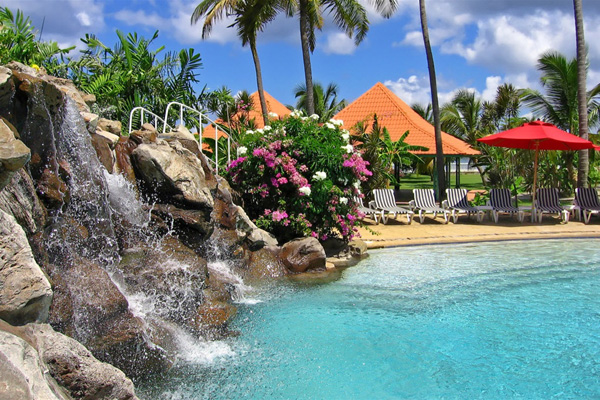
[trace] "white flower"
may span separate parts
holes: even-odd
[[[268,125],[264,127],[263,130],[265,132],[271,131],[272,130],[271,126]]]
[[[344,133],[341,135],[343,140],[347,143],[349,142],[350,134],[348,133]]]
[[[264,130],[259,128],[259,129],[256,130],[257,133],[263,134],[264,132]]]
[[[341,205],[342,204],[347,204],[348,202],[348,198],[344,197],[340,197],[339,201]]]
[[[246,134],[252,134],[255,132],[252,130],[248,130],[247,129]]]
[[[341,148],[346,150],[347,153],[352,153],[354,150],[353,146],[350,144],[349,144],[345,146],[341,146]]]
[[[326,178],[326,173],[323,171],[318,171],[313,175],[313,179],[318,181],[319,180],[325,180]]]
[[[330,121],[328,121],[334,125],[339,126],[343,125],[343,121],[342,120],[330,119]]]
[[[299,188],[298,191],[303,194],[307,196],[309,196],[311,194],[311,190],[310,187],[306,186]]]
[[[273,112],[269,112],[268,115],[268,117],[273,118],[277,118],[279,117],[277,113]]]
[[[360,188],[361,184],[359,180],[358,180],[354,182],[353,185],[356,189]]]
[[[333,129],[335,129],[335,126],[331,123],[328,122],[324,124],[326,128]]]
[[[319,119],[319,115],[315,114],[312,114],[310,117],[310,119],[314,120],[318,120]]]
[[[308,117],[304,116],[300,118],[302,119],[300,120],[304,121],[308,120]]]
[[[292,117],[296,117],[295,118],[302,116],[302,111],[295,109],[290,113],[291,118]]]
[[[243,155],[246,154],[248,149],[244,146],[241,146],[237,149],[237,153],[238,157]]]

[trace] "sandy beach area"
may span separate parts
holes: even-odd
[[[386,224],[377,224],[369,218],[365,218],[366,228],[359,228],[361,238],[370,249],[385,247],[427,244],[509,240],[519,240],[549,238],[575,238],[600,237],[600,219],[593,216],[591,222],[587,225],[572,216],[568,223],[562,224],[559,218],[552,216],[544,216],[542,223],[532,223],[528,215],[522,223],[507,215],[501,215],[497,224],[487,216],[481,222],[477,222],[475,218],[468,219],[466,215],[461,215],[456,224],[451,222],[444,224],[443,218],[438,215],[435,220],[428,215],[422,225],[417,217],[409,226],[406,221],[406,216],[401,215],[395,220],[390,218]]]

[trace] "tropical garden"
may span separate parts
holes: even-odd
[[[235,95],[226,86],[210,91],[201,81],[202,58],[192,47],[171,53],[155,44],[160,32],[148,39],[133,33],[116,32],[115,44],[109,46],[90,33],[80,40],[85,46],[81,54],[71,55],[73,48],[60,48],[57,43],[37,40],[35,28],[22,12],[0,7],[0,65],[15,61],[46,70],[49,74],[70,79],[82,90],[96,96],[94,112],[103,117],[119,120],[127,127],[131,108],[142,107],[161,113],[170,101],[179,101],[224,122],[221,127],[233,141],[233,150],[238,157],[219,159],[233,188],[239,192],[249,215],[257,225],[286,238],[309,235],[323,239],[337,233],[347,240],[353,236],[360,221],[354,198],[370,192],[374,188],[401,184],[400,168],[420,166],[426,161],[413,154],[420,148],[408,145],[405,141],[410,132],[404,133],[398,141],[392,141],[386,128],[379,126],[376,116],[372,125],[358,124],[350,132],[340,129],[340,122],[332,119],[347,103],[338,97],[339,87],[333,83],[325,86],[313,81],[311,59],[316,43],[316,33],[324,24],[323,12],[330,13],[338,27],[358,44],[367,36],[369,25],[365,8],[359,1],[205,0],[199,3],[190,17],[190,24],[201,23],[202,37],[208,39],[214,26],[226,17],[234,17],[233,25],[242,44],[250,48],[254,62],[263,129],[256,129],[257,121],[247,118],[231,119],[256,107],[247,91]],[[471,91],[459,90],[448,104],[438,105],[434,63],[429,40],[424,0],[420,0],[420,14],[430,76],[432,103],[412,107],[435,127],[437,171],[431,171],[439,193],[443,193],[446,185],[444,170],[441,131],[454,135],[479,150],[482,155],[472,161],[486,187],[511,187],[515,193],[531,191],[533,159],[529,152],[479,145],[478,138],[539,118],[585,138],[599,127],[598,106],[599,84],[588,91],[585,87],[586,57],[581,27],[577,25],[578,55],[573,60],[553,51],[542,55],[538,64],[542,92],[516,88],[508,83],[500,86],[493,101],[483,101]],[[293,88],[297,102],[290,117],[282,118],[268,115],[256,38],[278,15],[294,18],[299,22],[305,81]],[[544,152],[540,164],[540,184],[557,187],[566,195],[573,193],[574,187],[600,184],[599,159],[587,151],[577,152]],[[392,16],[398,4],[395,0],[373,0],[372,4],[383,17]],[[207,139],[206,148],[226,147],[224,142]]]

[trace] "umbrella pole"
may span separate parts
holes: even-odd
[[[532,198],[531,220],[534,222],[536,216],[535,215],[535,208],[536,194],[537,176],[538,162],[539,148],[539,144],[540,143],[536,142],[535,154],[534,159],[534,175],[533,179]]]

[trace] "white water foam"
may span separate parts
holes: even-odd
[[[223,281],[232,283],[234,290],[232,294],[232,299],[235,303],[248,304],[256,304],[261,302],[261,300],[247,297],[247,295],[253,291],[252,287],[245,284],[243,280],[239,275],[235,273],[232,267],[228,262],[221,260],[217,261],[213,261],[208,263],[209,272],[221,278]]]

